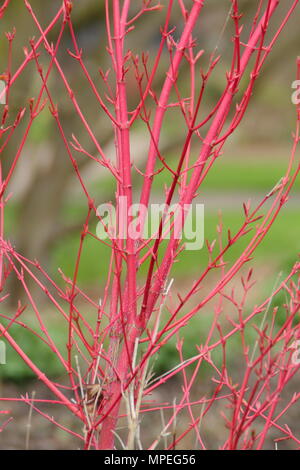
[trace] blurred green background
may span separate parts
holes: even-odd
[[[205,205],[205,238],[211,241],[218,237],[216,228],[222,216],[225,238],[229,227],[233,234],[244,220],[243,203],[251,200],[252,208],[271,190],[285,173],[292,147],[292,133],[295,128],[296,110],[291,101],[292,83],[296,78],[296,59],[299,54],[299,6],[264,65],[263,72],[256,82],[249,108],[238,130],[231,136],[200,189],[197,201]],[[58,269],[72,279],[82,229],[87,213],[87,202],[47,105],[33,124],[7,192],[13,194],[5,208],[5,236],[19,253],[32,260],[37,259],[59,285],[66,288]],[[246,268],[253,267],[256,283],[245,306],[245,314],[251,312],[254,305],[269,296],[297,260],[300,246],[300,225],[299,218],[300,184],[298,179],[288,202],[278,217],[269,234],[255,252],[255,258]],[[211,55],[221,55],[221,60],[210,78],[199,114],[199,120],[204,118],[215,105],[224,89],[227,71],[230,67],[234,26],[228,15],[231,5],[231,0],[207,0],[195,31],[196,48],[205,50],[196,72],[197,92],[201,85],[199,68],[206,69]],[[106,71],[112,68],[106,49],[104,2],[97,0],[76,0],[71,14],[79,46],[83,48],[83,60],[101,95],[107,92],[98,69]],[[50,376],[64,382],[62,367],[49,348],[31,333],[30,328],[39,331],[39,325],[20,282],[12,271],[3,294],[10,293],[10,297],[0,305],[3,324],[7,325],[17,308],[19,299],[27,308],[19,319],[27,328],[15,324],[10,327],[10,334],[37,365]],[[67,29],[63,36],[57,57],[90,126],[110,159],[115,160],[114,136],[111,124],[97,104],[85,78],[78,65],[67,51],[74,49]],[[24,58],[24,47],[30,49],[30,39],[39,33],[22,1],[13,0],[0,23],[0,74],[6,71],[8,47],[5,32],[16,29],[12,58],[12,71],[16,71]],[[78,276],[78,285],[97,303],[103,294],[110,256],[110,250],[90,236],[85,241]],[[7,365],[0,365],[0,396],[18,396],[36,389],[38,398],[49,396],[12,348],[7,345]],[[97,156],[97,152],[73,107],[58,73],[54,66],[49,79],[49,87],[57,105],[66,137],[71,141],[73,133],[90,155]],[[148,51],[150,69],[160,40],[160,31],[165,13],[163,9],[143,16],[127,37],[126,47],[136,54]],[[83,179],[96,206],[114,200],[116,187],[113,179],[104,167],[74,151]],[[207,248],[182,253],[172,271],[172,298],[175,305],[177,292],[183,295],[207,265]],[[160,151],[170,166],[175,167],[187,131],[180,111],[171,108],[166,114],[160,142]],[[38,95],[42,83],[33,60],[12,86],[8,124],[12,124],[20,107],[28,107],[29,99]],[[51,335],[62,354],[66,356],[67,326],[35,283],[27,275],[26,280]],[[184,358],[193,357],[198,351],[197,346],[204,344],[214,316],[214,305],[210,302],[179,334],[185,338],[183,349]],[[38,414],[33,412],[32,444],[39,448],[74,448],[74,442],[62,431],[49,423],[43,424]],[[14,421],[3,433],[0,448],[23,448],[28,421],[27,405],[7,402],[2,406],[14,408]],[[134,165],[142,172],[145,168],[149,138],[145,125],[139,119],[132,128],[131,148]],[[163,374],[179,363],[174,337],[160,352],[153,364],[155,374]],[[242,369],[241,338],[235,334],[227,343],[228,373],[236,377]],[[9,145],[2,154],[3,173],[6,177],[28,123],[28,111]],[[62,2],[58,0],[47,2],[32,0],[31,5],[44,28],[54,16]],[[224,430],[216,412],[208,422],[205,438],[215,447],[223,440]],[[247,36],[259,0],[241,0],[239,4],[244,16],[242,20],[245,25],[242,35]],[[172,181],[164,170],[153,179],[153,197],[156,202],[164,202],[164,187]],[[165,48],[154,83],[154,90],[159,94],[170,55]],[[189,72],[187,64],[183,61],[178,81],[178,88],[183,96],[189,96]],[[210,393],[212,375],[206,380],[209,365],[203,363],[199,375],[199,394]],[[127,74],[127,90],[130,109],[139,101],[133,72]],[[278,305],[277,328],[284,322],[286,296],[282,292],[272,299],[271,307]],[[178,38],[183,28],[179,2],[175,2],[170,24],[176,27],[172,37]],[[269,34],[275,31],[283,14],[292,4],[292,0],[282,0],[273,18]],[[230,265],[240,254],[251,233],[231,248],[225,258]],[[219,274],[212,271],[197,295],[195,303],[216,284]],[[261,323],[260,316],[245,327],[245,336],[251,347],[258,339],[253,325]],[[134,187],[134,201],[138,202],[143,177],[133,169]],[[167,402],[177,391],[172,381],[157,399]],[[73,429],[77,429],[68,413],[60,408],[58,418]],[[234,319],[235,311],[227,306],[221,319],[224,329],[228,328],[227,315]],[[80,307],[92,325],[96,321],[94,312],[83,303]],[[40,47],[40,62],[46,71],[50,60],[44,48]],[[48,40],[55,44],[61,27],[59,23],[48,35]],[[223,358],[221,347],[212,353],[216,366],[221,366]],[[235,280],[237,296],[243,295],[239,275]],[[142,4],[142,0],[132,1],[131,16]],[[192,141],[192,159],[198,154],[199,142]],[[93,217],[89,229],[96,234],[97,219]],[[139,281],[141,286],[146,270],[147,265],[140,270]],[[114,87],[114,77],[110,71],[109,84]],[[238,101],[246,84],[242,81]],[[178,100],[173,90],[170,102]],[[299,422],[299,417],[292,416],[293,424]],[[185,0],[186,7],[191,7],[192,0]],[[68,306],[58,299],[67,312]],[[166,309],[163,322],[169,317]],[[160,0],[164,7],[168,0]]]

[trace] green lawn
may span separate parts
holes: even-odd
[[[222,194],[247,191],[255,195],[267,193],[285,172],[285,165],[277,159],[271,162],[256,157],[255,160],[220,160],[212,170],[202,187],[203,194],[217,194],[222,201]],[[269,265],[274,269],[274,280],[266,279],[264,285],[260,285],[260,293],[270,293],[277,272],[281,270],[285,272],[296,260],[297,255],[300,251],[300,233],[299,210],[295,205],[283,209],[268,235],[256,251],[256,267]],[[92,286],[102,292],[111,250],[91,237],[87,237],[82,254],[78,278],[81,287]],[[67,276],[73,277],[74,266],[80,239],[78,234],[71,234],[59,240],[54,247],[51,255],[53,275],[58,277],[57,267],[61,268]],[[207,251],[206,247],[197,251],[184,251],[174,265],[171,276],[186,283],[197,278],[207,263]],[[12,332],[19,337],[30,357],[37,360],[41,367],[47,362],[50,374],[61,374],[61,368],[51,353],[46,351],[40,343],[33,339],[29,332],[17,326],[13,326]],[[202,342],[211,321],[208,313],[201,322],[201,330],[197,319],[192,321],[192,327],[188,326],[185,331],[186,341],[185,353],[187,357],[197,353],[195,345]],[[10,359],[7,366],[0,368],[2,378],[29,377],[29,370],[21,362],[15,353],[9,347],[8,354]],[[244,216],[241,204],[236,204],[235,209],[224,208],[222,215],[225,238],[229,227],[233,235],[239,227]],[[79,199],[74,199],[63,206],[63,216],[67,223],[84,222],[86,215],[86,208]],[[175,340],[162,349],[155,367],[158,372],[164,371],[167,363],[169,368],[176,363]],[[205,210],[205,238],[211,241],[217,237],[216,228],[218,221],[218,207]],[[230,264],[239,256],[251,236],[251,233],[230,249],[225,259]],[[63,352],[65,348],[66,333],[57,320],[53,320],[50,327]],[[8,237],[13,233],[17,218],[17,209],[9,204],[6,214],[6,223]],[[111,182],[107,180],[98,185],[93,185],[93,193],[95,200],[104,201],[106,191],[112,191]],[[157,176],[154,182],[154,189],[158,192],[167,180],[167,174],[163,172]],[[146,264],[141,270],[140,277],[144,277],[147,268]],[[89,228],[95,233],[96,221]],[[233,354],[238,345],[231,346]],[[300,191],[299,180],[295,190]]]
[[[260,158],[258,154],[252,159],[248,156],[244,158],[220,158],[215,164],[201,188],[198,200],[205,203],[206,198],[215,197],[222,203],[222,195],[230,195],[234,198],[239,195],[239,202],[231,209],[227,206],[221,206],[225,235],[229,227],[233,235],[243,221],[243,214],[242,203],[244,194],[261,197],[269,192],[284,174],[286,170],[286,163],[284,158]],[[299,231],[300,227],[299,212],[295,203],[291,206],[284,208],[267,236],[256,252],[257,258],[260,263],[266,263],[270,262],[279,267],[293,260],[299,251]],[[85,243],[79,274],[79,280],[83,283],[90,283],[96,278],[105,279],[105,268],[108,263],[110,253],[108,249],[95,240],[90,238]],[[56,245],[53,258],[53,266],[59,265],[68,275],[72,275],[74,267],[74,256],[78,247],[79,241],[78,237],[72,235],[63,239]],[[198,251],[186,252],[174,266],[174,275],[186,277],[186,271],[193,276],[205,265],[207,258],[207,253],[205,248]],[[218,207],[213,208],[209,206],[205,211],[205,238],[211,241],[216,238],[216,227],[218,223]],[[72,201],[67,204],[64,209],[64,219],[73,222],[79,219],[83,222],[86,214],[86,206],[81,207],[80,202]],[[111,180],[106,180],[98,184],[92,184],[92,192],[97,203],[107,200],[105,194],[112,194]],[[154,178],[153,188],[157,196],[157,200],[163,201],[162,189],[165,183],[170,183],[172,177],[164,170]],[[229,262],[236,258],[250,238],[251,234],[242,241],[231,248],[227,258]],[[293,191],[300,196],[300,180],[298,180]],[[284,153],[288,156],[289,148]],[[90,228],[95,232],[95,226]]]
[[[269,262],[280,268],[294,259],[300,251],[299,222],[299,214],[297,210],[283,210],[268,234],[256,251],[257,262],[265,264]],[[89,236],[85,242],[80,265],[78,281],[83,285],[97,280],[97,284],[104,282],[106,269],[109,261],[110,251],[106,246]],[[68,276],[72,276],[74,268],[75,258],[79,244],[79,237],[74,235],[66,238],[57,244],[53,256],[53,266],[59,266]],[[185,251],[179,257],[173,268],[173,275],[186,278],[187,272],[193,277],[205,266],[207,259],[207,250],[205,245],[201,250],[193,251]],[[233,235],[243,221],[243,211],[224,211],[222,215],[224,230],[224,240],[226,239],[227,229],[230,228]],[[218,210],[205,213],[205,238],[211,241],[217,237],[216,227],[218,223]],[[251,232],[229,250],[225,260],[231,263],[242,251],[252,234]],[[142,272],[145,273],[146,265]],[[214,253],[218,253],[216,248]]]
[[[229,192],[250,190],[260,192],[269,192],[286,172],[286,159],[265,159],[255,155],[255,158],[238,159],[219,158],[213,165],[201,187],[201,190],[215,190],[219,192],[224,191]],[[159,192],[165,183],[170,183],[172,179],[171,174],[164,170],[154,178],[153,186]],[[300,190],[300,178],[293,187],[298,191]]]

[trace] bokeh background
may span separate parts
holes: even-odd
[[[250,105],[242,123],[226,145],[222,156],[218,159],[199,192],[199,202],[205,203],[205,238],[212,240],[216,237],[216,227],[221,213],[225,231],[230,227],[233,233],[243,219],[242,203],[251,199],[253,205],[272,189],[285,173],[292,144],[291,134],[295,127],[296,111],[291,101],[292,83],[296,77],[296,63],[300,40],[298,8],[276,44],[256,84]],[[47,105],[32,127],[9,189],[13,196],[6,207],[6,236],[21,254],[30,259],[37,259],[57,281],[62,282],[58,267],[68,276],[72,278],[81,229],[86,216],[87,205]],[[272,292],[274,286],[288,271],[296,260],[299,252],[300,228],[299,217],[300,185],[298,181],[291,197],[269,234],[256,252],[255,275],[257,286],[249,302],[253,304]],[[205,68],[211,54],[221,54],[222,58],[210,80],[200,116],[205,116],[222,93],[231,59],[233,26],[232,21],[226,22],[231,4],[230,0],[210,0],[205,7],[198,28],[197,45],[205,50],[201,64]],[[84,60],[101,93],[106,92],[98,69],[107,70],[110,66],[110,59],[106,51],[105,34],[104,3],[97,0],[74,1],[72,17],[79,44],[84,49]],[[97,105],[86,81],[77,64],[66,51],[73,48],[67,32],[63,38],[58,57],[80,104],[97,137],[109,155],[114,159],[114,136],[110,124]],[[0,25],[0,72],[5,72],[7,57],[7,43],[4,33],[16,27],[16,35],[13,45],[13,71],[24,58],[23,46],[30,48],[29,39],[39,34],[22,1],[13,0]],[[110,252],[91,238],[85,244],[79,275],[79,285],[97,299],[101,296]],[[66,135],[70,140],[73,133],[90,153],[96,155],[95,150],[79,120],[57,72],[53,69],[49,85],[57,103]],[[6,366],[0,366],[0,388],[2,396],[24,394],[38,388],[30,371],[8,346]],[[150,64],[160,40],[159,27],[163,18],[164,11],[145,15],[138,23],[135,31],[128,36],[127,47],[135,52],[148,51]],[[96,163],[79,155],[78,163],[86,184],[97,205],[114,199],[115,186],[110,174]],[[28,100],[37,95],[41,85],[33,61],[12,88],[10,113],[13,117],[20,107],[28,105]],[[167,113],[161,141],[161,151],[170,164],[177,160],[185,130],[181,116],[174,113]],[[198,252],[187,253],[174,267],[172,275],[175,279],[174,290],[182,292],[189,287],[208,258],[204,249]],[[13,326],[14,336],[22,343],[27,353],[53,376],[59,376],[62,371],[56,360],[25,330]],[[72,448],[73,444],[64,433],[39,422],[32,430],[32,445],[38,448]],[[23,404],[16,404],[14,409],[19,421],[17,426],[11,425],[5,432],[0,447],[23,448],[28,408]],[[143,171],[147,152],[148,138],[142,125],[137,122],[132,132],[132,153],[135,165]],[[186,344],[185,353],[187,357],[192,356],[205,336],[211,318],[208,311],[200,329],[194,325],[185,329]],[[42,24],[46,25],[56,12],[61,2],[56,0],[49,2],[34,0],[30,2]],[[11,314],[16,308],[18,299],[27,304],[21,284],[12,274],[9,280],[10,299],[5,305],[5,314]],[[155,365],[156,373],[164,372],[178,362],[174,341],[165,347]],[[26,126],[26,118],[17,131],[16,136],[2,156],[4,174],[8,170]],[[45,302],[45,310],[49,316],[49,329],[64,350],[65,333]],[[162,202],[165,185],[171,178],[163,171],[154,180],[154,197]],[[259,2],[252,0],[244,0],[239,3],[245,14],[245,34],[250,27],[250,20]],[[138,99],[134,77],[128,75],[128,90],[130,105],[134,106]],[[171,22],[176,26],[175,39],[180,32],[182,23],[179,8],[175,7]],[[280,2],[271,27],[275,29],[282,12],[291,1]],[[188,70],[183,69],[178,83],[182,91],[188,89]],[[164,68],[160,67],[154,85],[158,91],[164,78]],[[143,179],[137,172],[134,177],[137,197]],[[40,59],[44,67],[49,63],[49,57],[42,47]],[[40,303],[44,298],[33,283],[31,288]],[[232,260],[243,248],[239,244],[229,253]],[[48,39],[55,42],[58,32],[58,26],[49,34]],[[211,439],[212,446],[217,444],[218,438],[213,432]],[[213,279],[203,289],[209,289]],[[133,9],[143,2],[136,1]],[[165,50],[164,61],[169,59]],[[27,321],[31,322],[29,311]]]

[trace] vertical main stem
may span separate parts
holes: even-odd
[[[99,449],[111,449],[114,445],[114,432],[117,422],[120,403],[119,400],[111,410],[111,404],[115,402],[121,391],[121,387],[131,363],[132,355],[136,336],[136,331],[134,327],[136,320],[136,263],[135,242],[129,232],[130,218],[128,210],[132,204],[132,192],[130,146],[130,131],[128,117],[127,96],[124,59],[124,43],[129,2],[125,1],[121,16],[119,0],[113,0],[114,44],[114,58],[116,78],[116,113],[119,125],[116,131],[116,142],[118,154],[118,169],[121,179],[121,184],[119,184],[118,196],[125,197],[126,205],[126,239],[125,243],[127,272],[121,311],[121,317],[119,322],[125,326],[124,332],[126,345],[120,351],[118,347],[114,348],[114,354],[119,356],[112,358],[112,363],[115,364],[116,370],[111,370],[109,375],[111,382],[108,386],[108,399],[105,409],[110,412],[104,421],[100,435]],[[112,339],[113,342],[118,341],[117,337]],[[123,221],[125,214],[120,214]],[[121,236],[123,233],[123,227],[121,227]],[[119,291],[121,286],[119,282]],[[115,302],[116,298],[111,300]]]
[[[122,182],[121,186],[122,192],[126,199],[127,209],[132,205],[131,159],[130,156],[130,135],[128,117],[126,83],[124,65],[123,46],[125,33],[126,21],[127,17],[122,20],[120,14],[119,0],[114,0],[113,2],[115,54],[116,70],[116,78],[117,82],[116,86],[117,94],[116,104],[119,121],[119,127],[117,130],[117,142],[119,154],[119,171]],[[126,316],[126,321],[131,322],[135,319],[136,310],[135,306],[136,302],[136,280],[135,243],[128,233],[128,228],[130,221],[127,213],[126,251],[127,255],[127,271],[128,295],[124,305]]]

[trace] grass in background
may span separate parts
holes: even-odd
[[[268,193],[285,172],[284,162],[276,158],[271,165],[268,158],[254,159],[247,158],[240,161],[221,159],[217,162],[202,187],[199,199],[205,205],[205,198],[212,194],[221,198],[225,194],[232,194],[232,187],[236,193],[232,196],[239,201],[234,208],[223,208],[222,217],[225,236],[229,227],[233,235],[243,221],[243,204],[245,191],[254,196]],[[299,210],[295,204],[282,211],[265,239],[256,251],[255,257],[258,266],[274,269],[274,279],[266,279],[260,286],[259,293],[272,292],[277,271],[287,271],[295,261],[295,253],[300,253],[299,220]],[[109,260],[110,250],[92,237],[87,237],[82,255],[78,279],[79,285],[85,288],[96,279],[100,280],[97,286],[93,285],[93,292],[102,292],[105,275]],[[59,375],[63,370],[50,352],[26,330],[16,325],[11,330],[30,357],[38,363],[48,365],[48,373],[53,376]],[[74,263],[79,244],[79,236],[71,233],[58,241],[53,248],[52,257],[52,269],[60,267],[67,276],[73,277]],[[205,245],[201,251],[186,251],[180,261],[175,263],[171,274],[178,282],[190,283],[206,264],[207,251]],[[204,341],[211,321],[209,310],[201,318],[201,323],[195,317],[189,326],[182,330],[185,336],[184,354],[186,358],[197,354],[197,345]],[[0,378],[19,381],[33,377],[31,372],[12,349],[8,346],[6,366],[0,366]],[[176,350],[176,339],[174,339],[162,348],[154,366],[156,373],[162,373],[174,366],[178,361]],[[82,206],[76,198],[63,207],[63,216],[66,223],[83,222],[86,216],[86,206]],[[219,221],[219,209],[211,207],[205,210],[205,239],[211,241],[216,238],[216,227]],[[61,351],[65,351],[65,336],[56,316],[48,316],[49,328]],[[6,226],[13,240],[13,230],[18,220],[18,207],[9,205],[6,214]],[[93,186],[94,192],[98,204],[105,201],[105,195],[111,191],[111,182],[106,180]],[[247,241],[247,236],[238,244],[233,246],[225,260],[229,263],[241,253]],[[169,182],[167,172],[162,172],[154,179],[154,186],[159,192],[164,184]],[[234,359],[238,347],[238,336],[233,341],[230,353]],[[96,234],[96,223],[89,228]],[[254,335],[252,325],[248,330],[248,334]],[[283,304],[285,299],[277,299],[278,304]],[[300,182],[298,181],[295,188],[300,191]],[[145,272],[146,266],[141,271],[141,276]],[[57,280],[61,279],[57,273]]]

